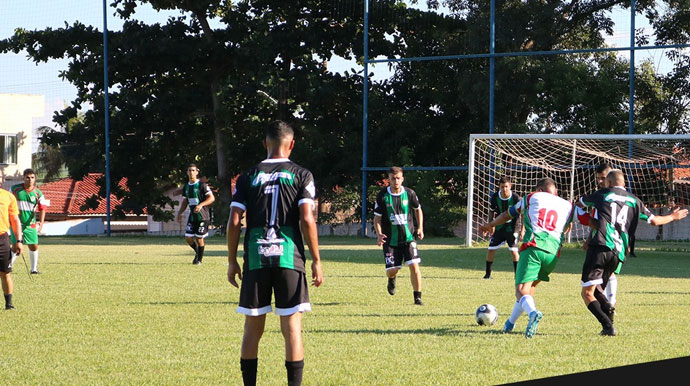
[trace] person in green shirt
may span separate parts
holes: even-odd
[[[202,264],[205,246],[204,238],[208,235],[208,228],[210,217],[208,206],[214,202],[215,198],[209,186],[198,179],[199,169],[195,164],[190,164],[187,169],[188,183],[182,189],[183,200],[177,215],[177,221],[180,222],[183,214],[188,206],[190,210],[185,231],[185,239],[188,244],[195,252],[195,256],[192,263],[196,265]]]
[[[30,274],[39,274],[38,267],[39,254],[38,247],[38,235],[41,231],[45,220],[46,210],[49,204],[41,190],[36,187],[36,175],[33,169],[24,169],[23,176],[23,183],[12,186],[11,191],[17,201],[19,212],[19,219],[21,224],[23,235],[23,243],[28,246],[31,266]],[[13,231],[11,232],[10,239],[13,244],[17,241]],[[17,258],[15,254],[13,261]]]

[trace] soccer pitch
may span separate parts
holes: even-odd
[[[507,383],[690,355],[690,261],[687,243],[667,244],[656,250],[638,241],[637,258],[629,259],[620,275],[616,322],[618,337],[599,337],[600,325],[585,307],[580,296],[580,272],[585,252],[575,248],[565,249],[550,282],[538,285],[535,304],[545,314],[536,336],[530,340],[523,338],[527,317],[523,314],[513,333],[505,335],[499,332],[514,303],[513,267],[506,249],[497,251],[492,280],[483,280],[485,248],[462,248],[458,239],[424,239],[419,247],[422,264],[424,306],[414,306],[408,268],[401,270],[396,296],[387,295],[382,254],[373,239],[320,238],[325,280],[321,288],[310,288],[313,311],[304,316],[305,385],[475,385]],[[234,312],[240,292],[226,281],[227,257],[224,238],[208,238],[203,266],[192,266],[193,252],[181,238],[126,237],[56,238],[42,237],[39,275],[28,276],[21,257],[16,261],[13,274],[15,310],[2,312],[4,331],[0,378],[11,384],[106,384],[111,385],[152,384],[178,385],[241,384],[239,353],[244,317]],[[259,350],[258,384],[285,385],[284,348],[277,315],[269,314]],[[475,325],[473,313],[481,303],[493,303],[500,312],[499,322],[489,328]]]

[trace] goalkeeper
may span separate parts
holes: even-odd
[[[513,218],[504,224],[497,226],[491,237],[487,252],[485,264],[485,274],[484,279],[491,279],[492,267],[496,251],[505,243],[509,250],[512,258],[513,266],[515,272],[519,259],[518,248],[518,234],[517,232],[518,218]],[[512,183],[509,177],[505,176],[500,178],[498,191],[492,194],[490,201],[490,206],[495,218],[517,203],[521,199],[512,189]],[[524,235],[524,228],[521,229],[520,238]]]

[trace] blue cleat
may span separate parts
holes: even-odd
[[[531,338],[535,335],[537,328],[538,324],[543,317],[542,313],[538,311],[534,311],[529,314],[529,322],[528,322],[525,334],[526,339],[527,338]]]
[[[508,333],[512,332],[514,328],[514,324],[512,323],[508,320],[507,319],[502,329],[502,333]]]

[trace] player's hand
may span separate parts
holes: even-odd
[[[681,209],[678,207],[674,209],[672,213],[673,219],[676,220],[676,221],[686,217],[688,214],[688,210],[686,209]]]
[[[418,240],[422,240],[424,237],[424,233],[422,229],[418,229],[417,232],[417,238]]]
[[[202,207],[202,205],[200,204],[198,205],[196,205],[194,209],[194,213],[199,213]]]
[[[311,266],[312,272],[312,285],[316,287],[319,287],[323,282],[323,274],[321,265],[320,261],[313,261]]]
[[[479,231],[482,232],[483,235],[489,234],[493,234],[494,232],[494,227],[489,226],[488,222],[487,224],[483,224],[479,226]]]
[[[582,249],[586,251],[588,249],[589,241],[590,240],[586,240],[583,242]]]
[[[21,254],[22,248],[22,244],[18,242],[17,242],[13,244],[12,247],[13,252],[17,255]]]
[[[377,239],[377,246],[382,246],[387,238],[385,234],[381,233],[379,233]]]
[[[242,274],[241,269],[238,263],[235,261],[234,263],[230,263],[228,268],[227,275],[228,280],[230,284],[239,289],[239,285],[236,281],[235,276],[237,275],[240,280],[242,280]]]

